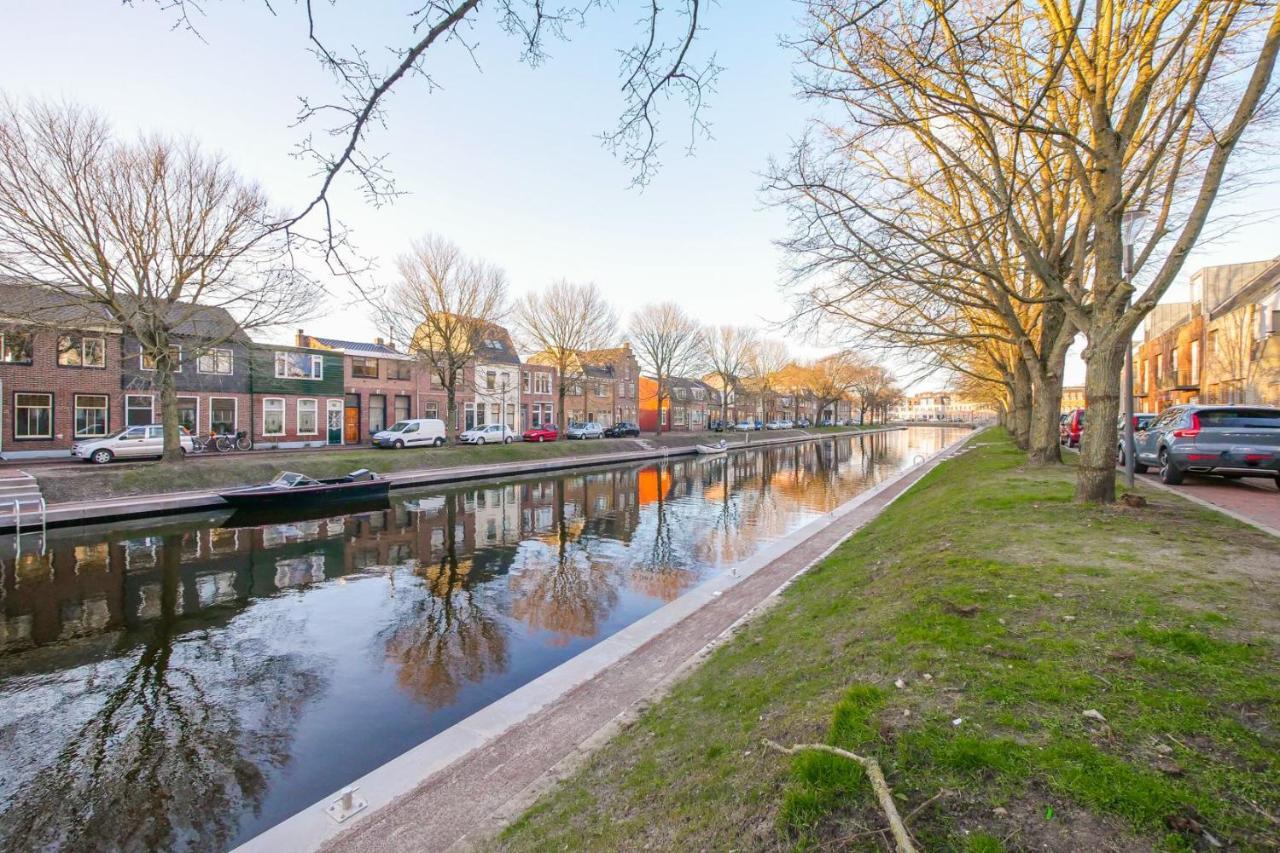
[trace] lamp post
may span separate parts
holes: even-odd
[[[1133,350],[1131,333],[1126,344],[1123,377],[1125,486],[1130,489],[1134,488],[1135,478],[1134,405]],[[1134,252],[1137,236],[1149,215],[1145,209],[1137,208],[1122,213],[1121,229],[1125,283],[1129,286],[1127,303],[1132,301],[1132,281],[1134,273]]]

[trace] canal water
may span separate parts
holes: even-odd
[[[394,493],[390,500],[319,517],[247,516],[223,512],[63,530],[0,539],[0,848],[19,850],[222,850],[246,840],[573,656],[958,437],[957,429],[915,428],[655,464],[635,464]]]

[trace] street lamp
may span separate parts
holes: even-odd
[[[1123,378],[1124,416],[1125,480],[1126,487],[1133,489],[1135,481],[1134,402],[1132,334],[1126,344]],[[1132,300],[1132,281],[1134,273],[1134,253],[1137,237],[1148,217],[1148,211],[1140,207],[1123,212],[1121,220],[1121,233],[1123,248],[1124,281],[1130,288],[1126,303]]]

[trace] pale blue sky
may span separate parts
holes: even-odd
[[[558,276],[598,282],[623,314],[647,301],[674,299],[705,322],[768,323],[786,316],[781,256],[772,243],[786,228],[782,211],[766,208],[758,192],[769,155],[783,155],[810,109],[792,96],[793,54],[778,44],[779,36],[794,30],[800,7],[784,0],[720,3],[707,11],[701,51],[714,50],[724,70],[709,106],[714,138],[700,143],[696,157],[683,157],[684,113],[673,104],[667,115],[664,166],[644,192],[629,188],[630,174],[597,140],[615,121],[620,106],[615,49],[630,44],[643,4],[622,0],[615,11],[597,12],[570,43],[550,43],[551,60],[536,70],[519,63],[517,42],[486,25],[474,33],[480,67],[456,44],[431,55],[430,68],[440,88],[430,93],[423,81],[405,81],[389,102],[389,126],[372,137],[373,148],[388,152],[400,188],[410,194],[381,209],[372,209],[348,188],[335,197],[340,215],[354,228],[361,248],[390,276],[394,257],[415,236],[435,231],[507,269],[515,293],[536,289]],[[195,135],[263,184],[280,204],[297,205],[315,190],[304,165],[289,156],[301,133],[291,126],[298,94],[332,91],[306,48],[304,17],[292,2],[277,2],[275,18],[256,0],[209,0],[199,25],[205,41],[171,27],[173,16],[142,0],[129,7],[105,0],[6,1],[0,37],[0,84],[10,95],[66,98],[103,110],[123,132],[141,129]],[[371,3],[318,4],[322,30],[332,41],[356,41],[375,50],[404,40],[399,13],[364,11]],[[1187,268],[1277,255],[1274,222],[1236,225],[1230,238],[1200,249]],[[348,309],[306,323],[316,333],[369,338],[377,332],[360,311]],[[812,353],[815,342],[779,334],[800,351]],[[1262,192],[1237,200],[1238,210],[1262,205]]]

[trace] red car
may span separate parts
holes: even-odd
[[[541,442],[556,441],[559,435],[557,426],[553,424],[544,424],[525,431],[522,437],[525,442]]]
[[[1062,415],[1060,426],[1060,442],[1068,447],[1079,447],[1084,425],[1086,409],[1078,408]]]

